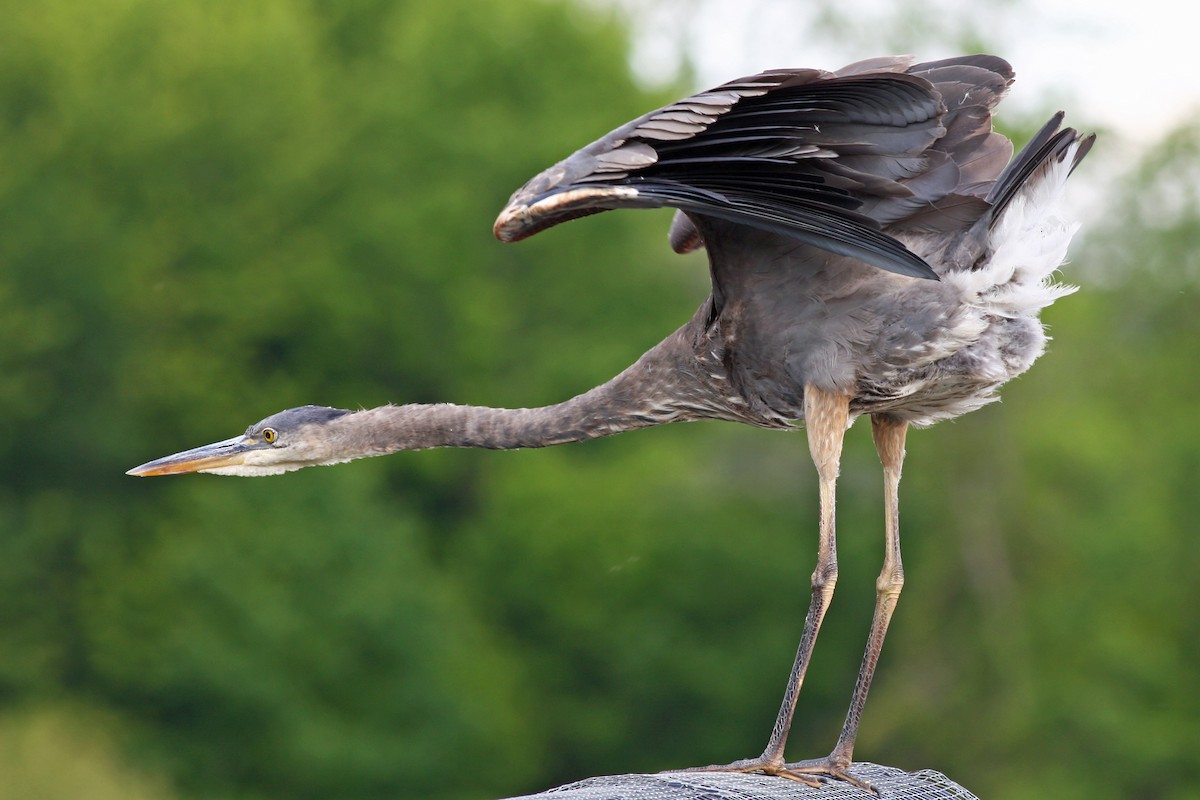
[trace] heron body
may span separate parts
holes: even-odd
[[[848,771],[863,706],[903,576],[899,544],[898,490],[907,428],[958,416],[994,400],[999,386],[1029,368],[1046,347],[1039,311],[1073,289],[1052,281],[1076,227],[1059,217],[1057,202],[1069,174],[1093,144],[1054,116],[1014,159],[1010,141],[992,130],[991,113],[1013,80],[1010,65],[995,56],[973,56],[915,65],[903,58],[879,58],[831,72],[804,69],[767,71],[684,99],[622,126],[532,179],[514,194],[494,225],[500,240],[515,241],[560,222],[614,208],[677,208],[669,239],[677,252],[706,248],[713,290],[691,319],[612,380],[565,402],[540,408],[502,409],[445,404],[388,406],[352,412],[313,406],[287,410],[253,425],[242,436],[162,458],[131,470],[137,476],[199,471],[246,475],[269,474],[398,451],[448,446],[507,449],[556,445],[677,421],[717,419],[791,431],[803,421],[818,474],[821,501],[817,563],[801,641],[773,732],[762,756],[704,769],[764,772],[806,781],[826,775],[857,782]],[[836,584],[835,489],[844,431],[860,415],[868,415],[885,474],[885,555],[874,620],[845,726],[829,757],[786,764],[783,747],[815,640]]]

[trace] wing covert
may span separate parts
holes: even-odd
[[[981,148],[969,113],[975,108],[991,133],[987,107],[1012,78],[1005,62],[988,56],[957,62],[936,62],[911,68],[907,59],[875,59],[833,73],[811,69],[775,70],[736,80],[653,111],[620,127],[537,176],[515,193],[495,223],[494,234],[503,241],[516,241],[564,221],[610,209],[673,207],[691,216],[712,217],[767,230],[901,274],[935,279],[936,275],[924,261],[883,230],[883,225],[921,211],[949,194],[965,191],[958,163],[935,145],[947,132],[942,116],[958,117],[953,146],[993,153],[997,147]],[[942,94],[927,76],[947,76],[946,89],[964,108],[947,116]],[[991,172],[992,159],[975,171]],[[990,77],[995,88],[974,73]],[[977,102],[971,91],[987,97]]]

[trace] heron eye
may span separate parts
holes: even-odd
[[[264,428],[261,434],[263,439],[266,443],[271,444],[275,442],[278,436],[276,430],[269,428]]]

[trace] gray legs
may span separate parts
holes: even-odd
[[[870,790],[870,786],[848,774],[863,709],[884,639],[904,581],[900,552],[898,494],[907,423],[886,414],[872,415],[872,433],[885,475],[885,554],[883,567],[876,584],[877,599],[865,653],[842,731],[829,757],[787,764],[784,760],[784,750],[800,692],[820,627],[835,589],[838,574],[835,523],[835,491],[844,434],[849,423],[849,397],[828,392],[809,386],[805,394],[805,418],[810,450],[819,476],[820,518],[817,564],[812,577],[812,595],[800,642],[781,706],[766,748],[760,757],[701,769],[707,771],[763,772],[817,785],[816,775],[833,776]]]
[[[863,710],[889,624],[903,586],[904,579],[900,548],[898,490],[904,456],[904,446],[907,423],[885,414],[872,415],[872,431],[875,444],[883,466],[885,483],[885,555],[882,569],[876,583],[877,598],[866,648],[845,722],[836,744],[827,758],[785,765],[785,772],[797,776],[809,774],[825,774],[848,779],[857,784],[862,783],[847,776]]]

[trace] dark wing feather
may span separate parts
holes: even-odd
[[[986,252],[991,231],[1015,199],[1023,192],[1042,183],[1055,165],[1071,157],[1069,170],[1073,171],[1095,143],[1095,134],[1083,136],[1072,128],[1060,128],[1065,115],[1060,111],[1050,119],[1005,168],[993,179],[979,185],[978,190],[972,198],[959,196],[963,204],[955,208],[940,209],[936,219],[925,220],[929,229],[946,229],[946,222],[953,218],[970,223],[959,228],[956,236],[946,242],[945,262],[958,268],[972,268]]]
[[[696,222],[707,216],[764,229],[904,275],[935,277],[928,265],[889,234],[940,232],[949,241],[976,239],[1038,169],[1064,152],[1077,134],[1058,130],[1060,118],[1053,119],[1010,165],[1013,149],[1007,138],[992,130],[991,113],[1013,80],[1013,69],[998,56],[976,55],[915,64],[896,56],[859,62],[832,73],[815,70],[779,70],[741,79],[693,96],[632,121],[536,177],[515,194],[496,222],[496,236],[511,242],[563,221],[609,209],[670,206],[680,210],[671,227],[670,243],[679,253],[705,246]]]
[[[1052,161],[1062,159],[1076,141],[1081,143],[1075,154],[1071,169],[1075,167],[1089,151],[1095,139],[1094,135],[1083,137],[1073,128],[1060,129],[1065,113],[1061,111],[1055,114],[1026,145],[1008,167],[999,175],[985,199],[993,205],[992,218],[998,218],[1023,186],[1027,184],[1039,169],[1044,169]]]
[[[857,73],[840,76],[815,70],[780,70],[734,81],[646,115],[622,127],[537,176],[516,193],[497,221],[494,231],[500,239],[512,242],[569,219],[614,208],[673,207],[694,215],[716,217],[783,234],[812,245],[906,275],[936,277],[926,263],[880,229],[882,224],[908,211],[915,193],[903,183],[918,177],[953,188],[958,178],[929,176],[945,164],[945,157],[927,152],[945,132],[940,119],[945,107],[928,79],[895,71]],[[905,63],[889,59],[882,68],[901,69]]]
[[[930,167],[903,184],[913,194],[874,211],[868,206],[865,210],[880,219],[893,232],[905,231],[934,232],[951,235],[964,233],[991,208],[983,199],[1011,157],[1013,149],[1008,139],[992,130],[991,111],[1004,96],[1013,79],[1013,70],[1005,60],[989,55],[974,55],[918,64],[909,68],[908,72],[929,80],[947,108],[941,119],[946,133],[928,149]]]

